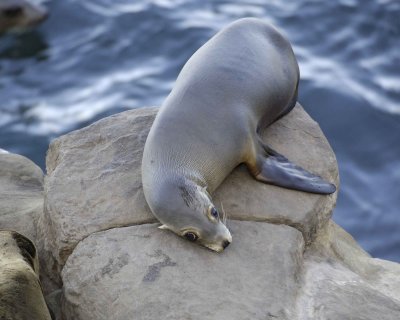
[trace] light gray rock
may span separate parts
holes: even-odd
[[[150,212],[144,197],[141,185],[141,168],[142,151],[145,140],[156,111],[152,109],[140,109],[111,116],[97,122],[88,127],[72,132],[53,141],[50,146],[46,160],[47,174],[45,181],[45,209],[43,217],[39,222],[39,232],[41,236],[41,246],[46,253],[42,258],[42,263],[49,273],[57,279],[62,266],[78,242],[94,232],[105,230],[115,227],[146,223],[156,221]]]
[[[357,275],[365,282],[376,290],[400,303],[400,264],[394,262],[373,258],[359,246],[352,236],[331,220],[324,228],[319,231],[315,240],[306,253],[306,260],[315,263],[322,263],[335,261],[347,269],[347,271]]]
[[[304,243],[301,233],[295,229],[287,226],[252,222],[231,222],[230,226],[235,239],[227,251],[219,254],[192,244],[165,230],[159,231],[154,224],[114,229],[93,234],[80,242],[68,260],[62,272],[64,286],[63,311],[66,319],[108,319],[122,320],[129,319],[214,319],[218,320],[229,319],[293,319],[292,311],[298,289],[297,280],[301,272],[302,258]]]
[[[145,201],[141,186],[140,168],[144,143],[157,109],[150,108],[130,111],[106,118],[88,127],[56,139],[50,146],[47,159],[48,175],[45,182],[45,210],[39,221],[38,232],[47,273],[63,285],[61,310],[65,319],[192,319],[333,319],[398,319],[400,308],[400,264],[371,258],[350,235],[330,220],[337,194],[329,196],[313,195],[263,184],[254,180],[243,167],[239,167],[227,178],[213,196],[217,205],[221,202],[232,220],[229,225],[233,235],[233,242],[222,255],[194,245],[165,230],[158,230]],[[301,107],[297,106],[291,113],[269,128],[263,138],[272,147],[296,163],[338,185],[338,175],[335,157],[317,124],[309,118]],[[60,297],[56,291],[53,299],[56,308]]]
[[[299,295],[298,306],[298,311],[299,319],[310,320],[330,319],[335,320],[347,319],[362,320],[372,319],[393,320],[398,320],[400,315],[400,301],[379,286],[372,285],[368,280],[346,268],[342,263],[334,260],[319,261],[309,260],[304,265],[306,273],[303,279],[305,284],[302,289],[302,294]],[[399,283],[400,269],[397,265],[397,279],[393,278],[396,283],[397,298],[399,291]],[[380,277],[385,276],[385,273],[380,273]]]
[[[0,229],[8,229],[16,231],[24,235],[35,242],[36,240],[36,228],[38,217],[43,213],[43,172],[38,166],[28,159],[20,155],[8,153],[0,153]]]
[[[334,320],[345,319],[363,320],[374,319],[399,319],[400,309],[400,264],[372,258],[358,245],[352,237],[334,222],[330,221],[324,228],[320,230],[314,242],[306,251],[302,280],[302,288],[299,292],[297,303],[297,313],[299,319],[309,320],[330,319]]]
[[[46,198],[44,219],[40,223],[41,233],[44,242],[43,246],[47,252],[45,264],[49,270],[60,271],[66,260],[77,243],[92,233],[116,227],[155,222],[144,199],[141,184],[140,168],[144,143],[156,113],[157,108],[148,108],[124,112],[101,120],[90,126],[63,136],[51,143],[47,158],[47,166],[48,174],[45,185]],[[311,241],[316,231],[328,221],[336,200],[336,193],[330,196],[312,195],[263,184],[254,180],[244,168],[237,168],[216,191],[215,198],[217,206],[222,202],[225,210],[232,219],[284,223],[295,227],[302,232],[307,243]],[[338,173],[335,157],[319,126],[298,105],[290,114],[266,130],[264,141],[293,161],[333,182],[338,186]]]
[[[156,225],[145,225],[114,229],[96,233],[81,241],[67,261],[62,273],[64,286],[63,301],[63,313],[66,319],[140,319],[277,319],[322,320],[361,319],[365,320],[384,319],[398,319],[400,308],[400,264],[372,258],[359,247],[349,234],[330,221],[304,253],[304,242],[300,232],[288,226],[256,222],[231,222],[230,226],[235,240],[229,248],[220,255],[179,238],[167,231],[156,230]]]

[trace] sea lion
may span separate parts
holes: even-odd
[[[15,29],[23,29],[34,26],[45,20],[47,18],[48,14],[47,10],[39,4],[32,3],[28,1],[24,0],[0,0],[0,33],[10,30]]]
[[[229,25],[218,33],[193,54],[181,71],[171,92],[160,108],[146,140],[142,162],[142,179],[145,197],[152,212],[162,224],[161,228],[171,230],[177,234],[211,249],[220,252],[231,243],[232,237],[217,209],[213,204],[210,194],[215,190],[235,167],[242,163],[246,164],[251,174],[259,181],[284,187],[308,192],[326,194],[335,192],[335,186],[297,166],[262,142],[259,134],[264,128],[289,112],[296,105],[299,79],[299,68],[290,43],[270,24],[256,18],[243,18]]]
[[[42,289],[39,280],[39,264],[36,249],[32,242],[24,236],[14,231],[3,231],[0,231],[0,319],[11,320],[51,320],[52,318],[43,296]]]

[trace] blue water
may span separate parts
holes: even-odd
[[[400,2],[396,0],[288,1],[230,1],[160,0],[156,1],[106,0],[56,0],[46,3],[52,15],[40,28],[24,34],[0,36],[0,148],[27,156],[44,168],[45,153],[51,139],[71,130],[85,126],[105,116],[128,109],[160,104],[169,92],[180,69],[193,52],[221,28],[237,18],[248,16],[261,17],[279,27],[292,42],[301,69],[300,100],[308,111],[320,124],[336,153],[340,168],[341,186],[334,219],[355,237],[367,251],[376,257],[400,261]]]

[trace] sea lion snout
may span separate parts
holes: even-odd
[[[220,244],[216,245],[215,244],[205,245],[205,246],[213,251],[215,251],[219,253],[223,252],[231,243],[231,241],[227,240],[223,240]]]
[[[226,226],[222,224],[224,230],[223,231],[223,235],[221,235],[215,240],[211,243],[209,244],[205,244],[205,246],[212,250],[220,253],[226,249],[231,243],[232,241],[232,237],[230,233],[230,232]]]

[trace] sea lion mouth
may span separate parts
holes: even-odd
[[[232,242],[228,240],[224,240],[221,244],[203,244],[204,246],[213,251],[220,253],[224,251],[231,243]]]
[[[215,252],[216,252],[220,253],[224,251],[224,248],[223,247],[219,245],[210,244],[208,245],[203,245],[207,248]]]

